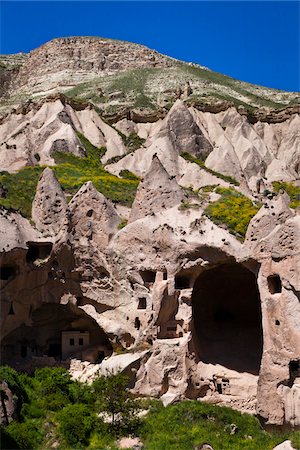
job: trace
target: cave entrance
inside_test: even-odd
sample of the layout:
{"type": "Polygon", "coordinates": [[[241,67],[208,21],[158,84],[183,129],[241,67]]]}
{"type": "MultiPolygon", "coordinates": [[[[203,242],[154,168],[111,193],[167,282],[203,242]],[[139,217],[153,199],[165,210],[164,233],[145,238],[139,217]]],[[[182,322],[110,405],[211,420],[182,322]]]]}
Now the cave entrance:
{"type": "Polygon", "coordinates": [[[230,263],[217,266],[200,274],[195,283],[192,296],[193,318],[193,333],[198,359],[206,363],[219,364],[239,372],[247,372],[258,375],[262,353],[263,342],[260,298],[256,278],[252,272],[238,263],[230,263]]]}
{"type": "Polygon", "coordinates": [[[30,317],[31,325],[22,324],[2,339],[1,348],[2,363],[7,364],[12,364],[24,359],[30,359],[33,357],[42,357],[47,356],[64,361],[70,358],[75,358],[92,362],[97,360],[99,353],[109,356],[113,350],[107,335],[94,319],[75,305],[69,304],[65,305],[49,303],[45,303],[33,311],[30,317]]]}

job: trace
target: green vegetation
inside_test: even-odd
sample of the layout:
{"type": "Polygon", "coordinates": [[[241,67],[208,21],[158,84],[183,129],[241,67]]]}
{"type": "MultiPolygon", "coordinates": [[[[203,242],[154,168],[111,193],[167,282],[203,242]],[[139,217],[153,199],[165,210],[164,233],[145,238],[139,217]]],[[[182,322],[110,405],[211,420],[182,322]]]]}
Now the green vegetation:
{"type": "Polygon", "coordinates": [[[140,178],[138,176],[126,169],[124,169],[120,171],[119,176],[122,178],[131,180],[140,181],[140,178]]]}
{"type": "Polygon", "coordinates": [[[226,408],[210,405],[196,401],[186,401],[164,408],[160,401],[151,399],[135,400],[128,389],[128,378],[120,374],[105,377],[99,376],[91,385],[72,381],[67,370],[60,368],[47,368],[39,369],[31,376],[20,373],[8,367],[0,367],[0,379],[6,381],[21,406],[21,415],[7,426],[1,428],[1,439],[2,449],[26,449],[45,450],[53,448],[55,442],[61,450],[81,448],[103,450],[117,450],[117,439],[121,436],[127,436],[131,433],[141,438],[146,450],[192,450],[206,441],[219,450],[270,450],[276,445],[287,439],[291,439],[295,448],[300,449],[300,432],[269,433],[263,430],[255,417],[226,408]],[[140,408],[150,410],[142,420],[137,418],[140,408]],[[56,400],[62,394],[65,401],[57,408],[56,400]]]}
{"type": "Polygon", "coordinates": [[[127,219],[122,219],[118,226],[118,229],[122,229],[123,228],[127,225],[128,221],[127,219]]]}
{"type": "Polygon", "coordinates": [[[231,233],[240,237],[244,237],[251,219],[258,211],[259,207],[254,205],[247,197],[232,188],[222,188],[218,187],[214,191],[221,195],[220,199],[208,205],[205,210],[205,214],[215,223],[219,225],[225,225],[231,233]]]}
{"type": "MultiPolygon", "coordinates": [[[[238,94],[248,98],[250,102],[253,102],[260,106],[266,106],[274,108],[281,108],[285,106],[284,104],[272,101],[272,100],[254,94],[243,87],[240,81],[225,75],[194,65],[190,65],[182,62],[177,63],[181,71],[185,72],[197,78],[201,78],[205,81],[209,83],[227,87],[233,90],[238,94]]],[[[234,103],[240,104],[246,107],[251,106],[233,97],[231,97],[234,101],[234,103]]],[[[210,92],[212,96],[216,96],[214,92],[210,92]]],[[[243,86],[247,87],[247,84],[243,82],[243,86]]]]}
{"type": "Polygon", "coordinates": [[[0,206],[4,206],[8,209],[12,208],[19,211],[24,217],[31,218],[31,207],[35,194],[38,181],[42,172],[45,167],[36,166],[34,167],[26,167],[15,173],[0,172],[0,185],[4,186],[7,190],[7,194],[6,198],[0,198],[0,206]]]}
{"type": "Polygon", "coordinates": [[[188,200],[183,200],[177,209],[182,211],[184,210],[191,209],[199,209],[200,207],[201,206],[197,203],[194,203],[188,200]]]}
{"type": "Polygon", "coordinates": [[[105,153],[106,151],[106,147],[97,148],[82,134],[79,132],[77,132],[77,135],[85,149],[86,155],[87,158],[96,162],[99,162],[102,157],[105,153]]]}
{"type": "Polygon", "coordinates": [[[202,160],[198,159],[189,153],[187,152],[183,152],[179,155],[188,161],[195,163],[202,169],[219,178],[227,182],[237,186],[239,185],[239,182],[232,177],[230,176],[224,175],[220,173],[206,167],[204,162],[202,160]]]}
{"type": "Polygon", "coordinates": [[[123,140],[124,144],[128,149],[130,153],[133,152],[139,148],[144,144],[145,141],[146,140],[137,135],[139,134],[132,132],[134,133],[130,133],[129,136],[125,136],[122,132],[121,136],[123,140]]]}
{"type": "Polygon", "coordinates": [[[274,190],[277,194],[282,188],[286,191],[289,196],[291,200],[291,202],[289,206],[292,208],[298,208],[300,205],[300,185],[296,186],[293,182],[274,182],[273,184],[274,190]]]}
{"type": "MultiPolygon", "coordinates": [[[[105,152],[105,148],[97,148],[90,143],[83,135],[79,134],[79,137],[85,149],[86,157],[82,158],[77,157],[70,153],[56,152],[52,155],[57,165],[53,169],[68,199],[74,195],[83,184],[88,181],[92,181],[98,191],[114,202],[123,204],[130,207],[134,199],[139,179],[128,171],[126,171],[122,178],[113,175],[106,171],[101,163],[100,159],[105,152]]],[[[30,218],[32,201],[35,195],[37,183],[45,166],[36,166],[32,167],[26,167],[15,173],[0,172],[0,185],[4,186],[7,190],[7,197],[0,199],[0,206],[17,210],[25,217],[30,218]]]]}
{"type": "MultiPolygon", "coordinates": [[[[258,421],[255,417],[249,415],[243,414],[225,407],[214,406],[195,401],[186,401],[178,404],[169,406],[165,408],[158,403],[156,407],[152,407],[142,427],[140,434],[147,450],[163,450],[167,449],[178,450],[191,450],[205,443],[209,443],[214,448],[218,450],[270,450],[277,444],[287,438],[288,433],[284,435],[274,434],[272,435],[262,430],[258,421]]],[[[295,433],[293,438],[299,447],[300,443],[299,439],[300,433],[295,433]]]]}

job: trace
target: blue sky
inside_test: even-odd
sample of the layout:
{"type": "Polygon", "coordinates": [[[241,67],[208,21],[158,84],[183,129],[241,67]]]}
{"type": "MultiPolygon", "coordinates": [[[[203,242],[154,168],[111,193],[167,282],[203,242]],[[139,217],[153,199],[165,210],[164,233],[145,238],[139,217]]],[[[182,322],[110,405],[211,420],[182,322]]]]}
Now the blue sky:
{"type": "Polygon", "coordinates": [[[74,35],[91,35],[115,38],[140,43],[182,60],[197,62],[212,69],[239,79],[271,87],[293,91],[300,90],[300,1],[184,1],[149,2],[145,1],[90,1],[31,1],[5,1],[1,0],[1,30],[0,53],[12,53],[31,50],[55,37],[74,35]]]}

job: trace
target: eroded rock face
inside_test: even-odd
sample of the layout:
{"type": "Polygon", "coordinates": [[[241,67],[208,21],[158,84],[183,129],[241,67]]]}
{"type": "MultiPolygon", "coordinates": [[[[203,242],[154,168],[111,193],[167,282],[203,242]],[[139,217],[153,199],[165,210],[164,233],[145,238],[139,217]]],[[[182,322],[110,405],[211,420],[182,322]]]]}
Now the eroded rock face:
{"type": "Polygon", "coordinates": [[[14,80],[10,89],[14,89],[20,92],[34,92],[36,93],[50,90],[60,85],[73,85],[77,83],[87,81],[98,76],[126,69],[141,67],[167,67],[172,65],[172,61],[155,51],[139,45],[126,42],[90,37],[68,37],[55,39],[38,48],[27,55],[17,76],[14,80]]]}
{"type": "Polygon", "coordinates": [[[154,154],[150,168],[142,182],[140,184],[132,207],[129,219],[130,222],[134,221],[149,214],[153,214],[156,212],[160,212],[171,207],[179,204],[184,198],[184,193],[174,178],[169,175],[163,166],[157,155],[154,154]]]}
{"type": "MultiPolygon", "coordinates": [[[[157,120],[147,123],[142,110],[118,121],[113,127],[102,119],[92,105],[84,102],[79,105],[60,94],[37,102],[31,102],[3,117],[0,126],[1,147],[0,158],[1,169],[13,172],[27,165],[55,165],[54,154],[58,150],[80,157],[88,156],[81,134],[97,147],[105,147],[101,161],[109,172],[118,175],[124,169],[142,177],[131,210],[112,203],[88,180],[68,204],[53,171],[48,167],[42,172],[32,207],[32,220],[28,221],[15,211],[0,210],[1,340],[3,361],[30,371],[42,365],[66,365],[77,379],[89,382],[98,370],[105,371],[120,364],[131,376],[132,387],[136,394],[159,397],[167,404],[186,398],[225,405],[258,415],[268,424],[300,426],[299,396],[300,362],[300,261],[299,257],[300,225],[299,209],[292,210],[287,193],[274,194],[272,183],[277,180],[299,182],[299,111],[291,107],[288,114],[281,111],[276,116],[260,115],[260,122],[249,121],[245,113],[228,105],[224,108],[197,108],[179,100],[157,120]],[[208,219],[204,211],[207,204],[219,198],[218,192],[198,192],[199,188],[210,185],[230,187],[261,203],[261,208],[249,224],[244,242],[208,219]]],[[[24,63],[15,82],[19,90],[51,88],[54,79],[47,79],[44,72],[47,65],[56,73],[61,69],[61,76],[57,82],[66,82],[73,73],[80,79],[129,67],[165,67],[170,61],[140,47],[101,40],[74,38],[56,40],[32,53],[24,63]]],[[[123,95],[115,92],[111,102],[123,95]]]]}
{"type": "Polygon", "coordinates": [[[63,192],[53,172],[50,168],[46,168],[43,172],[37,186],[36,194],[32,206],[32,220],[34,221],[36,229],[43,233],[43,237],[54,237],[67,230],[68,224],[68,218],[67,203],[63,192]]]}

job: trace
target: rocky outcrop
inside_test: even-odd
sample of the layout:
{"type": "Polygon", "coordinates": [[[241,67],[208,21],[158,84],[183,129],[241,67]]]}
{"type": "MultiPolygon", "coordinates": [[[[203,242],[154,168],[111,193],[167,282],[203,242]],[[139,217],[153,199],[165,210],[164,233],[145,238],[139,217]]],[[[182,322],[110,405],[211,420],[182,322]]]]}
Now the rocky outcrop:
{"type": "Polygon", "coordinates": [[[169,175],[163,166],[157,155],[154,154],[150,168],[142,182],[140,184],[130,213],[129,222],[132,222],[149,214],[155,214],[156,212],[160,212],[179,204],[184,198],[184,193],[174,178],[169,175]]]}
{"type": "Polygon", "coordinates": [[[32,206],[32,219],[35,224],[36,229],[42,233],[44,237],[57,237],[62,232],[67,230],[68,224],[68,216],[67,203],[63,191],[54,174],[50,168],[45,168],[38,183],[35,197],[32,206]]]}
{"type": "Polygon", "coordinates": [[[84,238],[82,239],[91,240],[99,248],[105,248],[108,244],[113,235],[117,232],[118,226],[121,220],[112,204],[100,193],[95,188],[92,182],[87,182],[80,189],[70,202],[71,225],[73,236],[78,239],[84,238]]]}
{"type": "Polygon", "coordinates": [[[39,92],[48,91],[59,86],[69,86],[111,73],[122,70],[141,67],[168,67],[173,64],[172,60],[158,53],[143,46],[126,42],[94,37],[68,37],[66,38],[57,38],[30,52],[21,67],[18,74],[10,88],[18,92],[39,92]]]}

